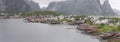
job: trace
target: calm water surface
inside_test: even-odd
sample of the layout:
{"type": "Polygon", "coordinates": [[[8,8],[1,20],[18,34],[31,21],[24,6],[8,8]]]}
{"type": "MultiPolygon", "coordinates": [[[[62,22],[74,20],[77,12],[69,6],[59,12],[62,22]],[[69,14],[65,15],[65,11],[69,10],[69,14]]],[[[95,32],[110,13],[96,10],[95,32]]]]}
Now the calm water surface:
{"type": "Polygon", "coordinates": [[[91,36],[76,32],[78,30],[73,29],[69,29],[69,30],[66,28],[70,28],[74,26],[62,25],[51,25],[47,24],[35,23],[25,23],[24,24],[23,19],[1,19],[0,22],[0,42],[101,42],[97,39],[95,39],[91,37],[91,36]]]}

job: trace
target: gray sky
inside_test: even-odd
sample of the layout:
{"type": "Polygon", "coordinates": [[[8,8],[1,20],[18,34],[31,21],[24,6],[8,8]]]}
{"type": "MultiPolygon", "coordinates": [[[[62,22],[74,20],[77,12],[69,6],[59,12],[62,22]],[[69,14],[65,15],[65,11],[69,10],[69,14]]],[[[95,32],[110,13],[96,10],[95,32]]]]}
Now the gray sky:
{"type": "MultiPolygon", "coordinates": [[[[53,1],[65,1],[63,0],[34,0],[39,3],[41,7],[47,7],[48,4],[53,1]]],[[[110,3],[113,9],[119,9],[120,11],[120,0],[110,0],[110,3]]]]}
{"type": "Polygon", "coordinates": [[[120,0],[110,0],[110,3],[113,9],[119,9],[120,11],[120,0]]]}
{"type": "Polygon", "coordinates": [[[55,1],[65,1],[63,0],[33,0],[39,3],[40,7],[47,7],[50,2],[55,1]]]}

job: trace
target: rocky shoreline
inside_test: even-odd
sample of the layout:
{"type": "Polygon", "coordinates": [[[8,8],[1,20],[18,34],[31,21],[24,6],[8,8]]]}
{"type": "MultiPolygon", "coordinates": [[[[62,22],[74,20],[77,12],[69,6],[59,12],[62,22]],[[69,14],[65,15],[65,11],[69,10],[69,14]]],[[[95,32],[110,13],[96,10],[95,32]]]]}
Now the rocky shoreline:
{"type": "MultiPolygon", "coordinates": [[[[82,31],[82,33],[84,33],[89,35],[97,36],[99,39],[104,41],[104,40],[107,40],[109,42],[110,40],[111,42],[115,41],[116,42],[120,40],[117,40],[117,39],[119,39],[118,37],[120,37],[120,33],[115,31],[106,31],[107,32],[103,31],[103,32],[101,32],[99,31],[99,28],[94,25],[91,25],[89,23],[87,23],[85,19],[89,18],[88,19],[92,19],[88,17],[83,17],[83,18],[80,17],[77,17],[77,16],[63,16],[62,19],[60,19],[61,17],[57,16],[56,17],[51,16],[51,17],[48,17],[47,18],[43,16],[38,16],[36,17],[36,16],[26,17],[26,19],[25,20],[29,21],[29,22],[33,22],[34,23],[35,22],[35,23],[47,23],[47,24],[68,24],[68,25],[77,25],[77,30],[82,31]],[[73,17],[77,17],[77,18],[73,18],[73,17]],[[114,38],[114,40],[113,41],[111,41],[114,38]],[[65,20],[65,18],[67,19],[65,20]],[[64,19],[62,20],[62,19],[64,19]],[[84,19],[82,20],[82,19],[84,19]],[[118,38],[116,39],[116,38],[118,38]],[[117,40],[117,41],[116,41],[117,40]]],[[[87,20],[91,22],[91,20],[87,20]]],[[[92,24],[95,24],[92,22],[92,24]]]]}

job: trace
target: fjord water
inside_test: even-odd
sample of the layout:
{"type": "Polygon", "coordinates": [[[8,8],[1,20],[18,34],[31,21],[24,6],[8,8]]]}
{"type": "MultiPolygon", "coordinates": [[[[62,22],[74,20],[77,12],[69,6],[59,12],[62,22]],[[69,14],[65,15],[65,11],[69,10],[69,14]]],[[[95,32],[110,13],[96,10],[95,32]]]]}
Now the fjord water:
{"type": "Polygon", "coordinates": [[[38,23],[25,23],[24,24],[23,19],[1,19],[0,22],[0,42],[100,42],[98,39],[92,38],[93,37],[85,34],[79,33],[78,34],[77,30],[73,29],[68,29],[66,28],[70,28],[74,26],[64,25],[53,25],[38,23]]]}

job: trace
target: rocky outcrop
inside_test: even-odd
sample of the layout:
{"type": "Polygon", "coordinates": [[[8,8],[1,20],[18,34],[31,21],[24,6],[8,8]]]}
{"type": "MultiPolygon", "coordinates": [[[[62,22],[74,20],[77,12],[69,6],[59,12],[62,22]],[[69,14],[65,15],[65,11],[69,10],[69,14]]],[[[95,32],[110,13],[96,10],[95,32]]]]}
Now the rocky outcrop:
{"type": "Polygon", "coordinates": [[[52,11],[56,11],[63,14],[71,14],[76,15],[74,14],[81,15],[98,15],[111,14],[113,15],[114,13],[108,1],[108,0],[105,1],[103,5],[101,5],[100,0],[66,0],[68,1],[55,2],[51,2],[47,8],[46,10],[52,11]],[[109,10],[109,11],[108,12],[108,10],[109,10]]]}
{"type": "Polygon", "coordinates": [[[109,0],[105,0],[105,1],[101,7],[102,7],[102,10],[103,14],[101,15],[112,15],[110,16],[114,15],[115,15],[115,14],[112,8],[111,7],[110,3],[109,5],[109,0]]]}

